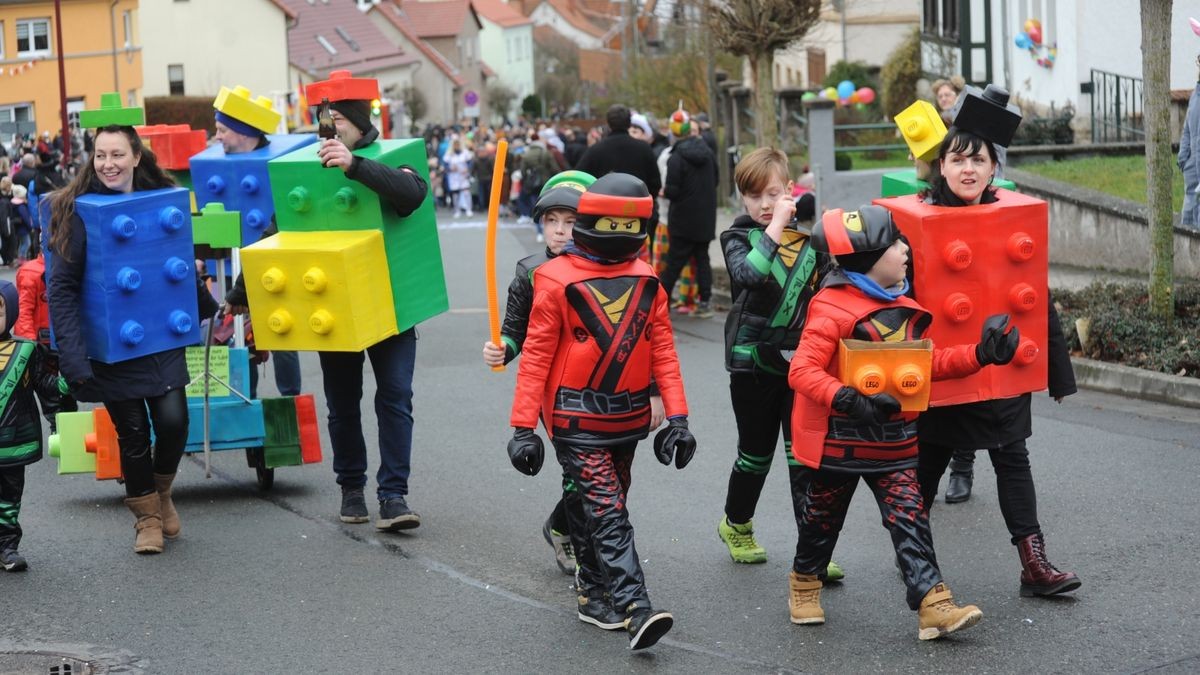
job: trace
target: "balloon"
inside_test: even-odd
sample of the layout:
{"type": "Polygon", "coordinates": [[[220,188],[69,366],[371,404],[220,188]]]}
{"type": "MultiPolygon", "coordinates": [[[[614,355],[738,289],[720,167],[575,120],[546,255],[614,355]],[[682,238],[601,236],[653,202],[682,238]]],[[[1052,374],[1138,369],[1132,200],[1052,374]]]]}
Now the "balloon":
{"type": "Polygon", "coordinates": [[[1196,35],[1200,36],[1200,21],[1198,21],[1194,18],[1189,18],[1189,24],[1191,28],[1196,35]]]}
{"type": "Polygon", "coordinates": [[[824,100],[828,99],[828,94],[827,90],[819,90],[816,95],[818,99],[824,100]]]}
{"type": "Polygon", "coordinates": [[[838,91],[833,87],[829,87],[824,90],[825,98],[836,101],[838,98],[838,91]]]}
{"type": "Polygon", "coordinates": [[[1039,20],[1035,18],[1028,18],[1024,23],[1024,32],[1031,33],[1035,30],[1040,32],[1041,28],[1041,24],[1039,20]]]}
{"type": "Polygon", "coordinates": [[[860,111],[865,110],[866,110],[867,106],[865,104],[860,102],[860,103],[855,104],[855,109],[860,111]]]}
{"type": "Polygon", "coordinates": [[[1036,27],[1032,30],[1028,31],[1028,37],[1031,42],[1035,45],[1040,45],[1042,42],[1042,35],[1040,27],[1036,27]]]}
{"type": "Polygon", "coordinates": [[[1028,49],[1032,44],[1032,43],[1027,33],[1021,32],[1016,35],[1014,41],[1018,49],[1028,49]]]}
{"type": "Polygon", "coordinates": [[[851,103],[850,99],[846,98],[841,98],[838,100],[838,104],[842,106],[847,106],[851,103]]]}
{"type": "Polygon", "coordinates": [[[802,95],[801,100],[804,101],[808,101],[813,100],[817,98],[817,94],[811,92],[806,92],[802,95]]]}
{"type": "Polygon", "coordinates": [[[862,87],[856,92],[860,103],[867,104],[874,102],[876,95],[875,91],[869,87],[862,87]]]}
{"type": "Polygon", "coordinates": [[[842,80],[837,86],[836,90],[837,94],[840,99],[848,99],[855,90],[854,84],[848,80],[842,80]]]}
{"type": "Polygon", "coordinates": [[[860,103],[861,101],[858,91],[856,90],[850,95],[849,100],[852,103],[860,103]]]}

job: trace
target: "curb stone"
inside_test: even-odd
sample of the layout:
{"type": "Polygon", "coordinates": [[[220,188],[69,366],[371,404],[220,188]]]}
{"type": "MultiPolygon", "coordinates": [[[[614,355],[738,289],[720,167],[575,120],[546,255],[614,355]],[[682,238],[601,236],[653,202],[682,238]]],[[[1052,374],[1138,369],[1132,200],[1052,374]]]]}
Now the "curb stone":
{"type": "Polygon", "coordinates": [[[1173,375],[1079,357],[1071,357],[1078,387],[1190,408],[1200,408],[1200,379],[1173,375]]]}

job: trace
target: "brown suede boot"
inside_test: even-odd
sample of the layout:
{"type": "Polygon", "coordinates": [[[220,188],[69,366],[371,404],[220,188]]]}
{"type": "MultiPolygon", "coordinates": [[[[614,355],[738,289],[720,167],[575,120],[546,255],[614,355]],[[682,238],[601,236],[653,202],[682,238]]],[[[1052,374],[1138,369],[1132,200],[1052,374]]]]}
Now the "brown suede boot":
{"type": "Polygon", "coordinates": [[[823,583],[816,575],[802,575],[793,570],[789,574],[789,601],[790,619],[792,623],[800,625],[818,625],[825,623],[825,615],[820,603],[820,597],[823,583]]]}
{"type": "Polygon", "coordinates": [[[1017,546],[1022,566],[1020,578],[1020,593],[1021,597],[1048,596],[1073,591],[1080,587],[1081,581],[1073,572],[1060,572],[1048,559],[1045,552],[1045,544],[1042,534],[1038,533],[1026,537],[1018,542],[1017,546]]]}
{"type": "Polygon", "coordinates": [[[171,487],[176,474],[155,474],[153,479],[160,502],[160,510],[162,521],[162,535],[168,539],[174,539],[179,536],[181,529],[180,520],[172,500],[172,492],[171,487]]]}
{"type": "Polygon", "coordinates": [[[136,533],[134,549],[137,554],[154,554],[161,553],[164,547],[160,501],[157,492],[139,497],[125,499],[125,503],[137,518],[135,525],[136,533]]]}
{"type": "Polygon", "coordinates": [[[983,617],[981,610],[973,605],[959,606],[954,602],[951,592],[944,583],[939,583],[928,592],[922,601],[919,610],[919,640],[937,639],[954,632],[968,628],[978,623],[983,617]]]}

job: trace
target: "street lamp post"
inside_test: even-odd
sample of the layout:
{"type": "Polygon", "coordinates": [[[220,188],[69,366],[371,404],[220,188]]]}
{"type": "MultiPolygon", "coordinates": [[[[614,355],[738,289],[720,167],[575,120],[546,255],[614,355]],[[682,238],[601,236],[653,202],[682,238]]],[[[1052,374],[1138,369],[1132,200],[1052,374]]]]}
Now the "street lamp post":
{"type": "Polygon", "coordinates": [[[57,53],[57,60],[59,80],[60,114],[62,128],[61,132],[63,157],[62,162],[63,167],[69,166],[71,157],[71,139],[69,127],[65,81],[64,50],[62,37],[61,0],[55,0],[54,4],[55,12],[55,22],[57,53]]]}

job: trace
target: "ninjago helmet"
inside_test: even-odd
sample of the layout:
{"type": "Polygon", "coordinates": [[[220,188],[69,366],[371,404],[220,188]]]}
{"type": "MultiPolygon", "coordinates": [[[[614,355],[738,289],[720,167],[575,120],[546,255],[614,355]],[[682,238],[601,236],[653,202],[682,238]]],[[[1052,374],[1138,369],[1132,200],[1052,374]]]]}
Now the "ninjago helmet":
{"type": "Polygon", "coordinates": [[[575,244],[584,251],[605,259],[618,260],[630,258],[640,250],[646,240],[654,203],[645,185],[640,179],[626,173],[610,173],[596,180],[580,198],[573,233],[575,244]]]}
{"type": "Polygon", "coordinates": [[[883,254],[901,235],[888,210],[882,206],[864,205],[856,211],[845,212],[841,209],[826,211],[813,230],[812,242],[815,249],[833,255],[840,266],[850,271],[866,273],[883,254]]]}

